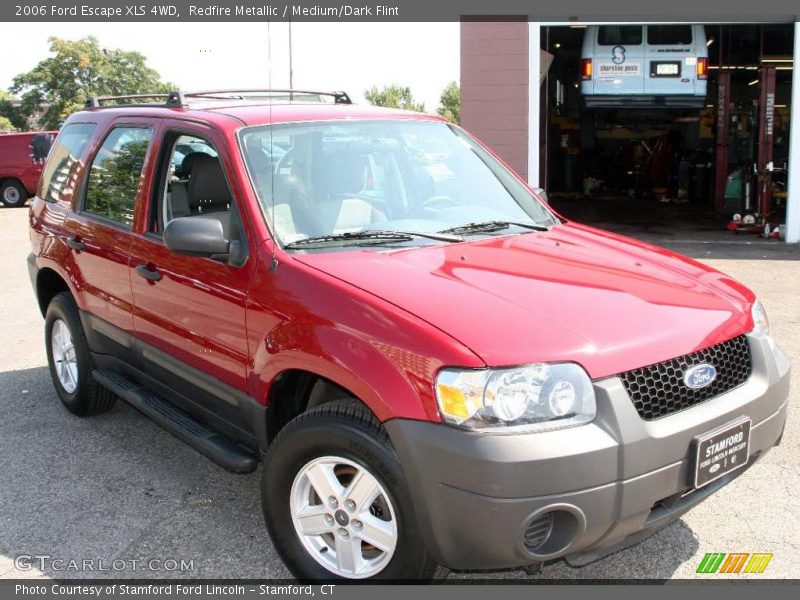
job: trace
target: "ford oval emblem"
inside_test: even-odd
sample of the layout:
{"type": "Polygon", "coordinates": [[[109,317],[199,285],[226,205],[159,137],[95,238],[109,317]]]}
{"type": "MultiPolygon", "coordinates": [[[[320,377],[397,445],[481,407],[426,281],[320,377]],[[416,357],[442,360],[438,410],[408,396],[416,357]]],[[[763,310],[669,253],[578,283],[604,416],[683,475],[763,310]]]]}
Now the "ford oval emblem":
{"type": "Polygon", "coordinates": [[[700,389],[708,386],[716,379],[717,371],[714,366],[706,363],[693,366],[686,371],[683,378],[684,383],[690,388],[695,389],[700,389]]]}

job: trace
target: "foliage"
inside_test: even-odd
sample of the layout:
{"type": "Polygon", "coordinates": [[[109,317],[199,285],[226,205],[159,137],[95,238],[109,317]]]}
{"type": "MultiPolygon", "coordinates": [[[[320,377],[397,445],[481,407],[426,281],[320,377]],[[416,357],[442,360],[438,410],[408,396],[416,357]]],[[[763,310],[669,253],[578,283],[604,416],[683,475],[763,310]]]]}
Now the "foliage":
{"type": "Polygon", "coordinates": [[[8,118],[4,116],[0,116],[0,132],[11,132],[16,131],[16,127],[13,124],[8,118]]]}
{"type": "Polygon", "coordinates": [[[162,82],[158,73],[147,66],[145,57],[137,52],[101,48],[96,38],[90,37],[72,41],[51,37],[49,41],[52,56],[41,61],[30,71],[17,75],[10,88],[12,92],[21,94],[21,114],[26,117],[36,114],[44,104],[48,105],[41,119],[41,126],[50,129],[58,128],[71,113],[81,109],[89,95],[117,95],[164,92],[169,91],[170,85],[162,82]]]}
{"type": "Polygon", "coordinates": [[[0,131],[14,131],[23,129],[25,125],[25,121],[20,112],[13,104],[11,96],[0,90],[0,131]]]}
{"type": "Polygon", "coordinates": [[[425,108],[424,103],[419,103],[414,100],[412,93],[409,87],[404,87],[397,84],[392,84],[379,90],[377,86],[373,86],[364,92],[365,97],[370,104],[377,106],[402,109],[420,112],[424,112],[425,108]]]}
{"type": "Polygon", "coordinates": [[[460,124],[460,106],[461,102],[460,95],[460,88],[456,82],[452,80],[443,91],[440,98],[440,104],[437,110],[438,114],[450,122],[460,124]]]}

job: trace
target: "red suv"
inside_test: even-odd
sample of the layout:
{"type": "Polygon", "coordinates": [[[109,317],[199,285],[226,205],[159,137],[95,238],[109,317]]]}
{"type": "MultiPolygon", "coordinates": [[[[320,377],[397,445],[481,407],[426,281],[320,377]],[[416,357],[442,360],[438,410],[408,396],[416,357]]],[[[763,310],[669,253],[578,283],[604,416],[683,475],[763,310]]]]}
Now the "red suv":
{"type": "Polygon", "coordinates": [[[30,212],[30,274],[45,321],[45,339],[53,383],[66,409],[82,417],[108,410],[119,397],[222,466],[246,474],[263,458],[262,509],[273,542],[291,570],[302,579],[431,579],[447,568],[467,570],[533,566],[562,557],[577,566],[641,540],[730,482],[780,440],[785,425],[790,364],[770,336],[765,312],[748,289],[720,272],[664,250],[567,221],[552,211],[536,192],[465,131],[434,116],[352,105],[344,93],[325,103],[283,93],[172,93],[164,103],[110,106],[101,98],[67,120],[55,143],[30,212]]]}

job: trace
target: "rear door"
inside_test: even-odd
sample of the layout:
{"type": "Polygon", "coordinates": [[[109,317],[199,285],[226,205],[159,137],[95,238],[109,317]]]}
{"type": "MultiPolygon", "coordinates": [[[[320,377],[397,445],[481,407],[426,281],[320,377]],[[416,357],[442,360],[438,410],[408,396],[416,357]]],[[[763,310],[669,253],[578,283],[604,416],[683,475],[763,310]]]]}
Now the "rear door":
{"type": "Polygon", "coordinates": [[[644,93],[644,29],[642,25],[604,25],[596,27],[596,37],[594,46],[593,69],[594,95],[638,95],[644,93]]]}
{"type": "Polygon", "coordinates": [[[695,45],[693,26],[689,24],[672,24],[670,25],[648,25],[645,32],[646,36],[645,56],[646,60],[645,92],[649,94],[662,95],[694,95],[696,91],[697,51],[695,45]]]}
{"type": "Polygon", "coordinates": [[[131,236],[136,205],[143,193],[143,173],[158,121],[134,118],[112,124],[90,161],[75,203],[75,210],[67,214],[63,228],[78,272],[74,275],[79,281],[81,307],[90,321],[89,330],[100,335],[93,337],[95,351],[128,357],[133,330],[132,311],[133,302],[129,272],[131,236]]]}

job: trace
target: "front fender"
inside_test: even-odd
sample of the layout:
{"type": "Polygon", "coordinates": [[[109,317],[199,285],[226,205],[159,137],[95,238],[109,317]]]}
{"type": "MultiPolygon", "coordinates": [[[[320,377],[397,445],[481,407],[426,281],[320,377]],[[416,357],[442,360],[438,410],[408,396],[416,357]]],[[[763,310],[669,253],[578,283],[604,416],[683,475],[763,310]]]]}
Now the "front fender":
{"type": "Polygon", "coordinates": [[[257,358],[256,365],[263,364],[258,383],[260,390],[257,397],[268,397],[270,384],[288,370],[303,370],[325,378],[345,389],[366,404],[382,422],[396,416],[424,420],[439,420],[434,401],[429,371],[436,372],[420,362],[419,357],[399,348],[388,348],[373,340],[364,340],[334,326],[319,325],[285,324],[279,335],[316,340],[314,352],[303,348],[282,347],[269,357],[257,358]]]}
{"type": "MultiPolygon", "coordinates": [[[[437,328],[399,308],[356,287],[289,258],[281,263],[276,271],[261,267],[253,280],[247,314],[249,351],[253,359],[249,379],[250,394],[266,404],[271,385],[282,372],[295,369],[306,371],[325,378],[345,389],[366,404],[382,422],[394,417],[440,422],[433,384],[437,371],[444,366],[483,367],[484,363],[467,348],[437,328]]],[[[269,266],[269,261],[261,257],[260,264],[269,266]]]]}

